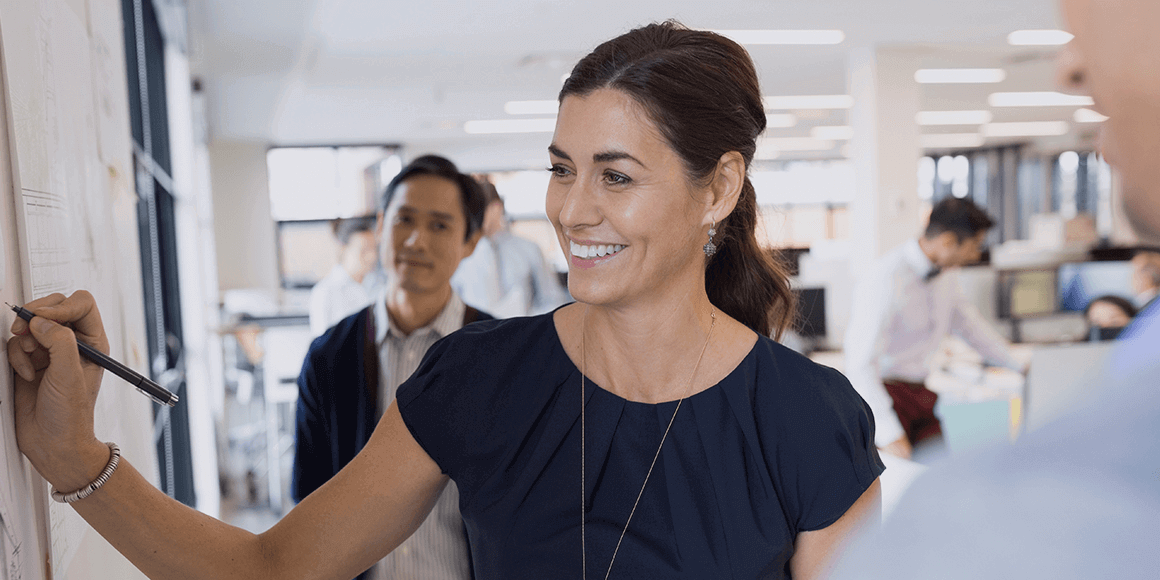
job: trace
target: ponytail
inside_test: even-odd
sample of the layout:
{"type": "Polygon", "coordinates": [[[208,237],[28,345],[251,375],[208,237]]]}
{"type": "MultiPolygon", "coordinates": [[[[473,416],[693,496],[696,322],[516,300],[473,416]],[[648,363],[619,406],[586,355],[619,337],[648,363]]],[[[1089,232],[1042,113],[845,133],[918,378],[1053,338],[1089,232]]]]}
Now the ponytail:
{"type": "Polygon", "coordinates": [[[706,272],[706,289],[710,302],[726,313],[759,334],[779,339],[783,332],[793,323],[795,298],[785,269],[772,255],[759,246],[756,236],[757,210],[755,189],[747,176],[734,211],[719,226],[718,250],[708,261],[706,272]]]}

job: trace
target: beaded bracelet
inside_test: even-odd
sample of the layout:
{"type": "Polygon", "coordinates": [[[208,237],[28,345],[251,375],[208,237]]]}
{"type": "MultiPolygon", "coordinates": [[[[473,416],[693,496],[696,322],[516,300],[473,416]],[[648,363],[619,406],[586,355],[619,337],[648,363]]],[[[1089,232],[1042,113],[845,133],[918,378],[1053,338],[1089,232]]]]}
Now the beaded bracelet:
{"type": "Polygon", "coordinates": [[[105,442],[111,451],[111,456],[109,461],[100,474],[89,484],[73,492],[66,494],[61,493],[53,487],[51,494],[52,499],[61,503],[72,503],[78,501],[87,497],[104,485],[118,466],[120,457],[120,450],[116,443],[110,442],[105,442]]]}

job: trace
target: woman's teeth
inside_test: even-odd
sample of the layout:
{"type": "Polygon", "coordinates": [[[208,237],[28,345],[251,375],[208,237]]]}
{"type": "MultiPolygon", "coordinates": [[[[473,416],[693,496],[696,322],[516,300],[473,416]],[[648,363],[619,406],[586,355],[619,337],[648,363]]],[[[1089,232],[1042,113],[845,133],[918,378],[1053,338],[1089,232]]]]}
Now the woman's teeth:
{"type": "Polygon", "coordinates": [[[570,242],[571,255],[584,259],[595,258],[614,254],[624,249],[627,246],[618,244],[608,245],[601,244],[599,245],[580,245],[574,242],[570,242]]]}

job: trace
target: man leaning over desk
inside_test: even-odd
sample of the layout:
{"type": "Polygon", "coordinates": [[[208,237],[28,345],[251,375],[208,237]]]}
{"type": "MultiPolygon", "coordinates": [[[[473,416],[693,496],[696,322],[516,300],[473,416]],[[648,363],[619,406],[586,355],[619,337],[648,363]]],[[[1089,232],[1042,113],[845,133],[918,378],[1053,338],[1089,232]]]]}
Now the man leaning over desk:
{"type": "Polygon", "coordinates": [[[876,421],[876,446],[899,457],[920,460],[944,451],[941,424],[933,410],[938,396],[925,386],[931,360],[946,335],[956,334],[979,352],[989,364],[1021,370],[1023,365],[1010,354],[1008,342],[988,324],[962,294],[954,277],[942,274],[943,270],[976,262],[980,258],[982,242],[994,222],[981,208],[966,199],[948,198],[934,206],[924,235],[908,242],[879,258],[855,287],[853,306],[845,340],[845,370],[850,382],[871,407],[876,421]]]}

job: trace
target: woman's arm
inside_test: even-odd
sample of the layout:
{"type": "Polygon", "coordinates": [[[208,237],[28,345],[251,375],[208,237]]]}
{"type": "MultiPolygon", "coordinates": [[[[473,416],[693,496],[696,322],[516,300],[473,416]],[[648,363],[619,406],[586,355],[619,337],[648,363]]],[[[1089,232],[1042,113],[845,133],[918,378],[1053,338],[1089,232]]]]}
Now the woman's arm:
{"type": "MultiPolygon", "coordinates": [[[[221,578],[267,579],[320,578],[349,579],[364,570],[408,537],[427,515],[448,479],[409,434],[397,409],[391,405],[364,450],[333,479],[311,495],[266,533],[257,536],[206,516],[160,493],[125,460],[100,490],[72,505],[95,529],[149,577],[170,579],[221,578]]],[[[93,436],[93,409],[103,369],[78,357],[75,335],[104,352],[108,344],[95,303],[87,292],[79,292],[68,298],[56,294],[26,305],[37,315],[30,327],[19,319],[13,326],[14,338],[9,341],[9,360],[16,371],[17,443],[39,472],[58,489],[67,493],[92,482],[108,460],[110,451],[93,436]],[[49,318],[70,325],[76,330],[51,322],[49,318]]]]}
{"type": "Polygon", "coordinates": [[[797,580],[807,580],[822,579],[828,577],[837,557],[848,542],[860,534],[878,527],[881,519],[881,487],[880,480],[876,479],[845,513],[842,517],[828,527],[818,530],[798,533],[795,543],[795,550],[790,562],[791,576],[797,580]]]}

